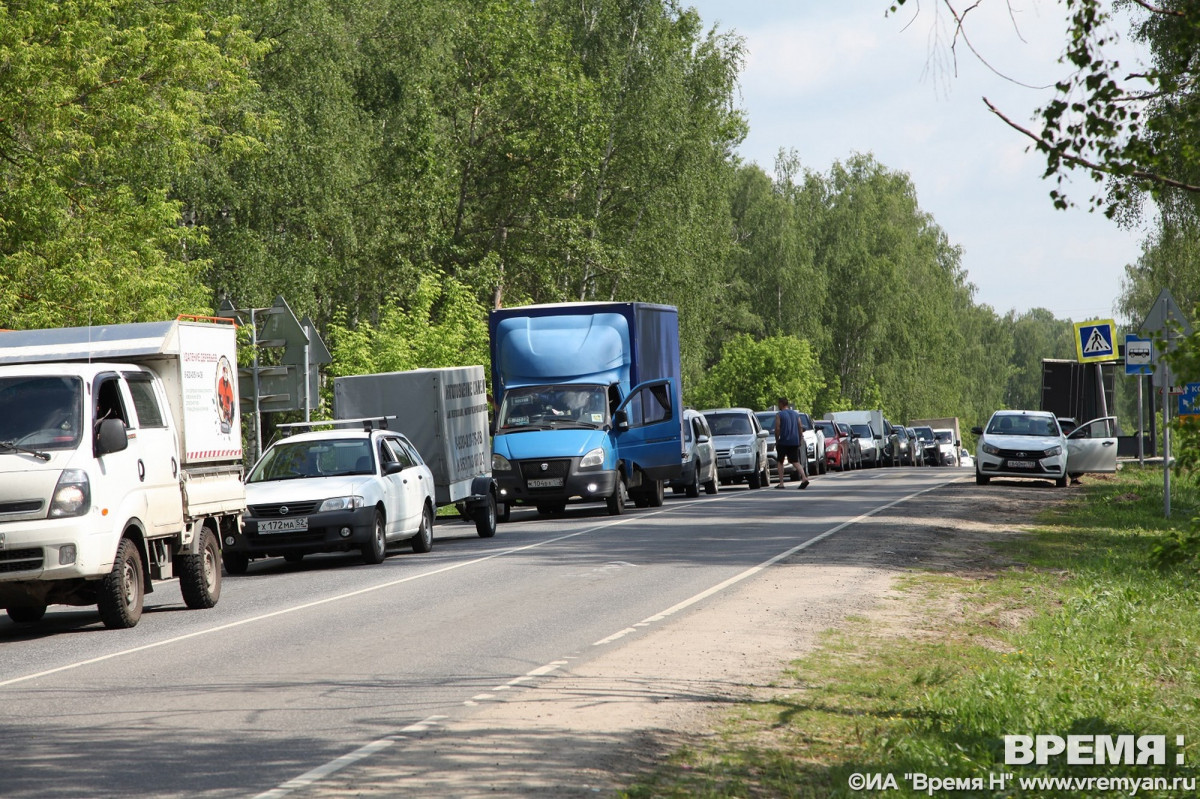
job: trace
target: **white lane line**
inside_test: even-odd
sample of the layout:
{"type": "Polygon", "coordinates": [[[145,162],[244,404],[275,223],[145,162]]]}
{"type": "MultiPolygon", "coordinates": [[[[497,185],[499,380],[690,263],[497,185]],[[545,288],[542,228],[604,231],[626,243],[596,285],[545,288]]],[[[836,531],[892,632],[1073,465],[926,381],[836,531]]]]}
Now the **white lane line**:
{"type": "Polygon", "coordinates": [[[724,581],[642,621],[595,642],[591,646],[602,646],[618,640],[642,627],[649,626],[716,594],[746,579],[763,571],[776,563],[812,546],[846,528],[901,503],[941,487],[945,484],[939,484],[916,492],[875,508],[854,518],[841,523],[724,581]]]}
{"type": "MultiPolygon", "coordinates": [[[[832,528],[741,574],[641,622],[638,626],[645,626],[662,619],[762,570],[777,562],[834,534],[844,528],[902,502],[944,485],[939,484],[881,506],[832,528]]],[[[316,781],[381,750],[403,736],[397,735],[377,741],[285,783],[275,789],[258,795],[255,799],[278,799],[299,788],[306,787],[316,781]]],[[[534,669],[492,690],[500,691],[518,687],[536,678],[550,674],[569,663],[571,656],[534,669]]],[[[434,716],[424,722],[404,728],[401,732],[420,731],[427,729],[426,722],[442,719],[446,716],[434,716]]],[[[598,642],[594,646],[610,642],[636,630],[631,627],[598,642]]],[[[477,700],[489,698],[487,694],[481,694],[464,702],[464,706],[477,706],[477,700]]],[[[589,530],[563,536],[559,540],[611,526],[608,524],[589,530]]],[[[641,514],[638,519],[667,511],[641,514]]],[[[529,549],[538,544],[513,550],[529,549]]],[[[753,496],[756,494],[744,494],[736,496],[753,496]]]]}

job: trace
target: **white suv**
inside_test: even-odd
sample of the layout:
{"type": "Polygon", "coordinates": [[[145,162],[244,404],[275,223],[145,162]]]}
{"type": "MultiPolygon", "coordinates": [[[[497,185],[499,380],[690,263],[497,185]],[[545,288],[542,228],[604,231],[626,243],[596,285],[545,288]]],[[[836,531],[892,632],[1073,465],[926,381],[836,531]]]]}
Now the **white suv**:
{"type": "Polygon", "coordinates": [[[409,440],[395,431],[357,428],[297,434],[278,441],[267,450],[245,479],[247,510],[243,533],[225,541],[224,558],[226,570],[233,574],[245,573],[250,559],[279,556],[296,563],[308,553],[359,550],[368,563],[376,564],[384,561],[389,543],[409,539],[414,552],[428,552],[432,547],[434,492],[433,475],[409,440]]]}
{"type": "Polygon", "coordinates": [[[713,442],[716,452],[719,480],[724,484],[747,480],[750,488],[758,488],[770,484],[767,447],[768,431],[764,430],[754,412],[746,408],[709,409],[703,412],[713,436],[713,442]]]}

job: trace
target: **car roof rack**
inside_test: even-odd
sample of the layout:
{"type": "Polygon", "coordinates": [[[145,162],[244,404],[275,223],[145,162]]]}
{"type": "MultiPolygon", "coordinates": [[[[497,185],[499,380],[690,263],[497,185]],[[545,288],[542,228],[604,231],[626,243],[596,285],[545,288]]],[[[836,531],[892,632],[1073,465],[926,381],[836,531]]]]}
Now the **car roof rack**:
{"type": "Polygon", "coordinates": [[[278,424],[276,427],[282,430],[286,437],[299,428],[311,428],[319,426],[328,425],[335,427],[361,424],[364,431],[369,432],[374,429],[389,430],[388,422],[397,418],[394,414],[386,416],[345,419],[324,420],[278,424]]]}

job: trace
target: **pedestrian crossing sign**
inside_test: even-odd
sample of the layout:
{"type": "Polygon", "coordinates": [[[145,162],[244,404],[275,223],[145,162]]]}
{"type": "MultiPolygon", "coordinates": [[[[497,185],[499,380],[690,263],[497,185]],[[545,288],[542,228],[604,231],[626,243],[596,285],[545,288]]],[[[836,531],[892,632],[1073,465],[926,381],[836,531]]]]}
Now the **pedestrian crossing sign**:
{"type": "Polygon", "coordinates": [[[1116,360],[1118,356],[1115,340],[1115,322],[1110,319],[1075,323],[1075,340],[1077,351],[1077,360],[1082,363],[1116,360]]]}

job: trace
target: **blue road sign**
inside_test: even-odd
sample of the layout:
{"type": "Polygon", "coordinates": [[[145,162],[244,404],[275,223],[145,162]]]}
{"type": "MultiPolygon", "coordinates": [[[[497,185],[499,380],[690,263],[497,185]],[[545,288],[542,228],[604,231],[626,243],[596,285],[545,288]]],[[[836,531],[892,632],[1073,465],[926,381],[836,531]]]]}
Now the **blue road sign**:
{"type": "Polygon", "coordinates": [[[1178,411],[1178,416],[1193,416],[1200,415],[1200,382],[1192,382],[1185,385],[1182,392],[1179,396],[1178,411]]]}
{"type": "Polygon", "coordinates": [[[1125,376],[1150,375],[1154,373],[1154,352],[1153,343],[1151,339],[1141,337],[1134,334],[1125,334],[1125,376]]]}
{"type": "Polygon", "coordinates": [[[1118,355],[1115,342],[1115,323],[1112,319],[1075,323],[1077,359],[1080,363],[1096,362],[1117,359],[1118,355]]]}

